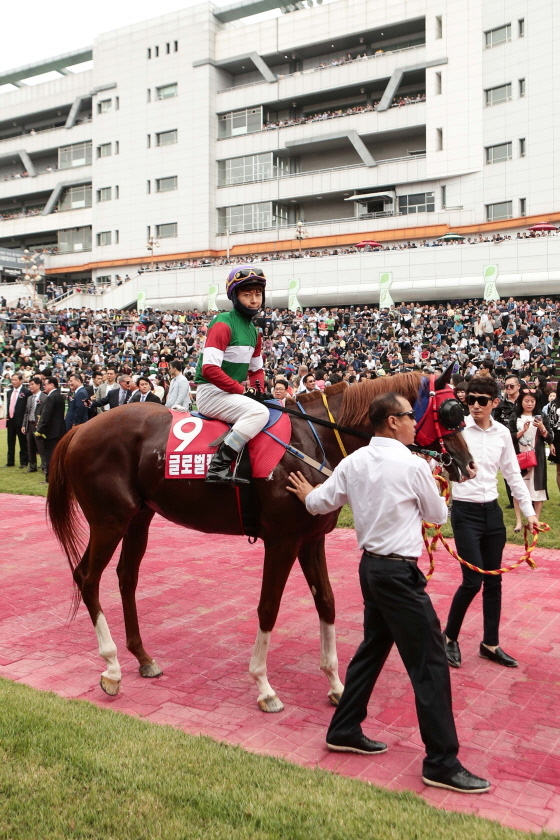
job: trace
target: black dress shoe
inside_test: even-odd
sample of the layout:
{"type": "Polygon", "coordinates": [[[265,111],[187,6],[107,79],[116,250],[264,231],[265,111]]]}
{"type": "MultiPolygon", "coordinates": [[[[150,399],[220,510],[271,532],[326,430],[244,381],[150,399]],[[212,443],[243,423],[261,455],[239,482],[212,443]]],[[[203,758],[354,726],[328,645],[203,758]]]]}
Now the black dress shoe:
{"type": "Polygon", "coordinates": [[[361,754],[380,754],[387,751],[387,745],[382,742],[378,742],[370,739],[364,735],[361,734],[345,738],[343,742],[335,738],[330,738],[327,735],[327,746],[329,750],[339,752],[349,752],[361,754]]]}
{"type": "Polygon", "coordinates": [[[23,464],[21,464],[20,466],[19,464],[19,469],[25,469],[27,465],[23,464]]]}
{"type": "Polygon", "coordinates": [[[512,657],[508,655],[498,646],[494,652],[481,643],[480,646],[480,654],[481,658],[487,659],[505,667],[512,667],[510,668],[518,667],[518,662],[512,657]]]}
{"type": "Polygon", "coordinates": [[[8,464],[8,463],[4,465],[6,468],[15,467],[15,464],[8,464]]]}
{"type": "Polygon", "coordinates": [[[471,773],[463,767],[460,770],[453,774],[434,777],[421,776],[423,781],[428,786],[443,788],[462,793],[486,793],[490,788],[490,783],[486,780],[471,773]]]}
{"type": "Polygon", "coordinates": [[[460,649],[457,641],[448,641],[446,636],[442,633],[445,651],[448,662],[451,667],[458,668],[460,667],[462,662],[460,649]]]}
{"type": "Polygon", "coordinates": [[[37,472],[37,467],[28,467],[27,472],[30,473],[37,472]]]}

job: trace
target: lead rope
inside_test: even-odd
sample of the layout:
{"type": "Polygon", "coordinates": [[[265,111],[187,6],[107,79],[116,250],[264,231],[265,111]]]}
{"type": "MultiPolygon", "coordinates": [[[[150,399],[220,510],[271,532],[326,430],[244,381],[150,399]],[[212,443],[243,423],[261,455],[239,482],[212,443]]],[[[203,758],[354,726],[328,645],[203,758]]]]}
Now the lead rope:
{"type": "MultiPolygon", "coordinates": [[[[328,400],[325,394],[321,391],[321,396],[330,421],[331,423],[335,424],[336,421],[331,412],[328,404],[328,400]]],[[[347,452],[342,441],[339,431],[335,427],[334,433],[342,453],[344,457],[347,457],[347,452]]]]}
{"type": "MultiPolygon", "coordinates": [[[[500,575],[515,569],[525,562],[533,570],[537,568],[536,564],[531,555],[538,544],[538,533],[550,531],[550,526],[543,522],[539,523],[538,531],[532,534],[532,540],[529,545],[528,535],[531,529],[528,524],[524,524],[524,543],[525,551],[521,558],[514,564],[495,570],[484,570],[462,559],[446,540],[441,531],[441,525],[437,525],[423,521],[422,526],[422,535],[430,561],[430,567],[425,579],[430,580],[434,572],[435,566],[434,556],[437,549],[437,545],[439,541],[452,557],[473,571],[486,575],[500,575]],[[434,531],[431,537],[427,534],[430,529],[434,531]]],[[[450,497],[449,483],[440,475],[434,475],[434,478],[439,485],[441,494],[447,503],[450,497]]]]}

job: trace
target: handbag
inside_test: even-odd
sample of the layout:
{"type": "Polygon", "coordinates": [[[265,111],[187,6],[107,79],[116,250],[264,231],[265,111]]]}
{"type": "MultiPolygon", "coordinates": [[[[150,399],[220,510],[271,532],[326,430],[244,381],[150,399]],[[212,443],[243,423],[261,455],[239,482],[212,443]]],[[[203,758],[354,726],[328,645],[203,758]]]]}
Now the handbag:
{"type": "Polygon", "coordinates": [[[537,464],[537,458],[535,450],[528,450],[517,454],[518,463],[521,470],[526,470],[536,466],[537,464]]]}

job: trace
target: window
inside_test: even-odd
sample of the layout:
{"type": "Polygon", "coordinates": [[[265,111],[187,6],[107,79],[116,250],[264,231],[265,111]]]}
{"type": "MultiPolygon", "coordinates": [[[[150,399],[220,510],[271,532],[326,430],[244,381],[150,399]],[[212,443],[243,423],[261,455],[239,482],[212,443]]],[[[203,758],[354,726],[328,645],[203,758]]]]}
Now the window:
{"type": "Polygon", "coordinates": [[[97,201],[99,202],[108,201],[112,200],[112,187],[107,187],[103,188],[97,190],[97,201]]]}
{"type": "Polygon", "coordinates": [[[117,95],[117,97],[115,97],[115,110],[119,110],[120,108],[120,99],[117,95]]]}
{"type": "Polygon", "coordinates": [[[112,99],[105,99],[107,100],[102,100],[97,103],[97,110],[98,114],[108,113],[112,108],[112,99]]]}
{"type": "Polygon", "coordinates": [[[435,94],[437,95],[441,95],[442,91],[442,73],[440,72],[436,72],[435,75],[435,94]]]}
{"type": "Polygon", "coordinates": [[[177,130],[172,130],[168,131],[162,132],[156,134],[156,146],[164,146],[173,144],[177,142],[177,138],[178,134],[177,130]]]}
{"type": "Polygon", "coordinates": [[[494,221],[512,218],[512,201],[507,201],[487,205],[486,206],[486,215],[487,221],[494,221]]]}
{"type": "Polygon", "coordinates": [[[166,54],[170,54],[170,44],[168,41],[166,44],[166,54]]]}
{"type": "Polygon", "coordinates": [[[118,155],[120,150],[120,146],[119,141],[115,141],[115,154],[118,155]]]}
{"type": "Polygon", "coordinates": [[[436,16],[435,21],[435,38],[440,40],[443,36],[443,21],[442,16],[436,16]]]}
{"type": "Polygon", "coordinates": [[[171,238],[177,236],[177,223],[167,223],[165,224],[156,225],[156,236],[159,238],[171,238]]]}
{"type": "Polygon", "coordinates": [[[288,174],[289,170],[289,159],[268,152],[259,154],[224,160],[218,162],[218,185],[222,186],[266,180],[288,174]]]}
{"type": "Polygon", "coordinates": [[[177,83],[174,83],[159,87],[156,87],[156,96],[158,100],[163,100],[171,98],[177,97],[178,93],[178,87],[177,83]]]}
{"type": "Polygon", "coordinates": [[[92,206],[92,190],[91,183],[87,185],[73,186],[64,191],[58,205],[58,209],[61,211],[84,208],[92,206]]]}
{"type": "Polygon", "coordinates": [[[115,230],[114,233],[114,240],[115,244],[119,244],[119,230],[115,230]]]}
{"type": "Polygon", "coordinates": [[[250,109],[219,115],[218,120],[219,131],[218,135],[220,139],[223,138],[237,136],[262,130],[263,119],[262,106],[254,109],[250,109]]]}
{"type": "Polygon", "coordinates": [[[446,209],[446,187],[444,184],[441,188],[441,204],[442,210],[446,209]]]}
{"type": "Polygon", "coordinates": [[[58,231],[58,247],[60,253],[68,253],[82,251],[91,250],[92,241],[91,236],[91,227],[76,228],[58,231]]]}
{"type": "Polygon", "coordinates": [[[522,218],[526,216],[526,198],[520,198],[519,201],[519,214],[522,218]]]}
{"type": "Polygon", "coordinates": [[[97,246],[106,246],[112,244],[112,235],[111,231],[105,231],[97,234],[97,246]]]}
{"type": "Polygon", "coordinates": [[[147,48],[147,58],[150,59],[151,59],[152,55],[151,50],[151,48],[147,48]]]}
{"type": "Polygon", "coordinates": [[[174,41],[174,52],[177,52],[178,50],[178,41],[174,41]]]}
{"type": "Polygon", "coordinates": [[[525,138],[520,138],[519,141],[519,156],[521,157],[525,157],[526,153],[526,142],[525,138]]]}
{"type": "Polygon", "coordinates": [[[288,226],[288,207],[272,202],[263,202],[261,203],[244,205],[222,208],[218,209],[218,232],[221,233],[246,231],[288,226]]]}
{"type": "Polygon", "coordinates": [[[147,102],[150,103],[151,101],[151,90],[149,87],[147,90],[147,102]]]}
{"type": "Polygon", "coordinates": [[[149,180],[147,180],[147,194],[150,194],[151,192],[151,181],[149,180]]]}
{"type": "Polygon", "coordinates": [[[440,152],[443,148],[443,130],[442,128],[438,128],[437,130],[436,128],[436,150],[440,152]]]}
{"type": "Polygon", "coordinates": [[[155,49],[155,57],[159,57],[159,46],[157,46],[153,49],[155,49]]]}
{"type": "Polygon", "coordinates": [[[521,98],[525,96],[525,90],[526,88],[525,83],[525,79],[523,79],[525,78],[519,79],[519,97],[521,98]]]}
{"type": "Polygon", "coordinates": [[[112,155],[112,143],[106,143],[98,146],[97,149],[97,158],[102,158],[107,157],[112,155]]]}
{"type": "Polygon", "coordinates": [[[168,177],[159,179],[156,179],[156,192],[160,193],[170,191],[177,190],[177,176],[168,177]]]}
{"type": "Polygon", "coordinates": [[[120,195],[119,187],[117,184],[114,189],[115,189],[115,199],[119,199],[120,195]]]}
{"type": "Polygon", "coordinates": [[[85,165],[91,164],[92,160],[92,144],[90,140],[86,142],[60,147],[58,151],[58,168],[62,170],[85,165]]]}
{"type": "Polygon", "coordinates": [[[507,84],[486,90],[485,93],[486,106],[488,107],[508,101],[512,99],[511,83],[507,83],[507,84]]]}
{"type": "Polygon", "coordinates": [[[506,42],[511,41],[511,23],[498,28],[485,32],[485,45],[487,49],[497,46],[506,42]]]}
{"type": "Polygon", "coordinates": [[[149,133],[147,136],[147,148],[150,148],[151,146],[151,136],[149,133]]]}
{"type": "Polygon", "coordinates": [[[98,275],[95,281],[97,285],[110,285],[111,283],[111,275],[98,275]]]}
{"type": "Polygon", "coordinates": [[[525,36],[525,21],[523,18],[518,20],[518,36],[521,38],[525,36]]]}
{"type": "Polygon", "coordinates": [[[502,162],[512,159],[512,142],[508,142],[502,144],[486,147],[486,164],[490,164],[502,162]]]}
{"type": "Polygon", "coordinates": [[[427,193],[423,193],[407,195],[398,197],[398,201],[399,213],[406,215],[415,213],[426,212],[434,212],[435,208],[434,193],[431,192],[427,193]]]}

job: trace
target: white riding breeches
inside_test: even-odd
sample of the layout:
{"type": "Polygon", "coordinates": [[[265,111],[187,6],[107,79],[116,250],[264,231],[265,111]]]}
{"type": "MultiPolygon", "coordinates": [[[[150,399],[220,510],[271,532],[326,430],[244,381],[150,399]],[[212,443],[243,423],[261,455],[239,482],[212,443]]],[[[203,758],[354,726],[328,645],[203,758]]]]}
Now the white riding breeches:
{"type": "Polygon", "coordinates": [[[269,409],[262,404],[244,395],[228,393],[211,384],[201,384],[197,386],[196,397],[197,408],[202,414],[234,424],[225,442],[233,448],[238,450],[261,431],[267,423],[269,416],[269,409]]]}

